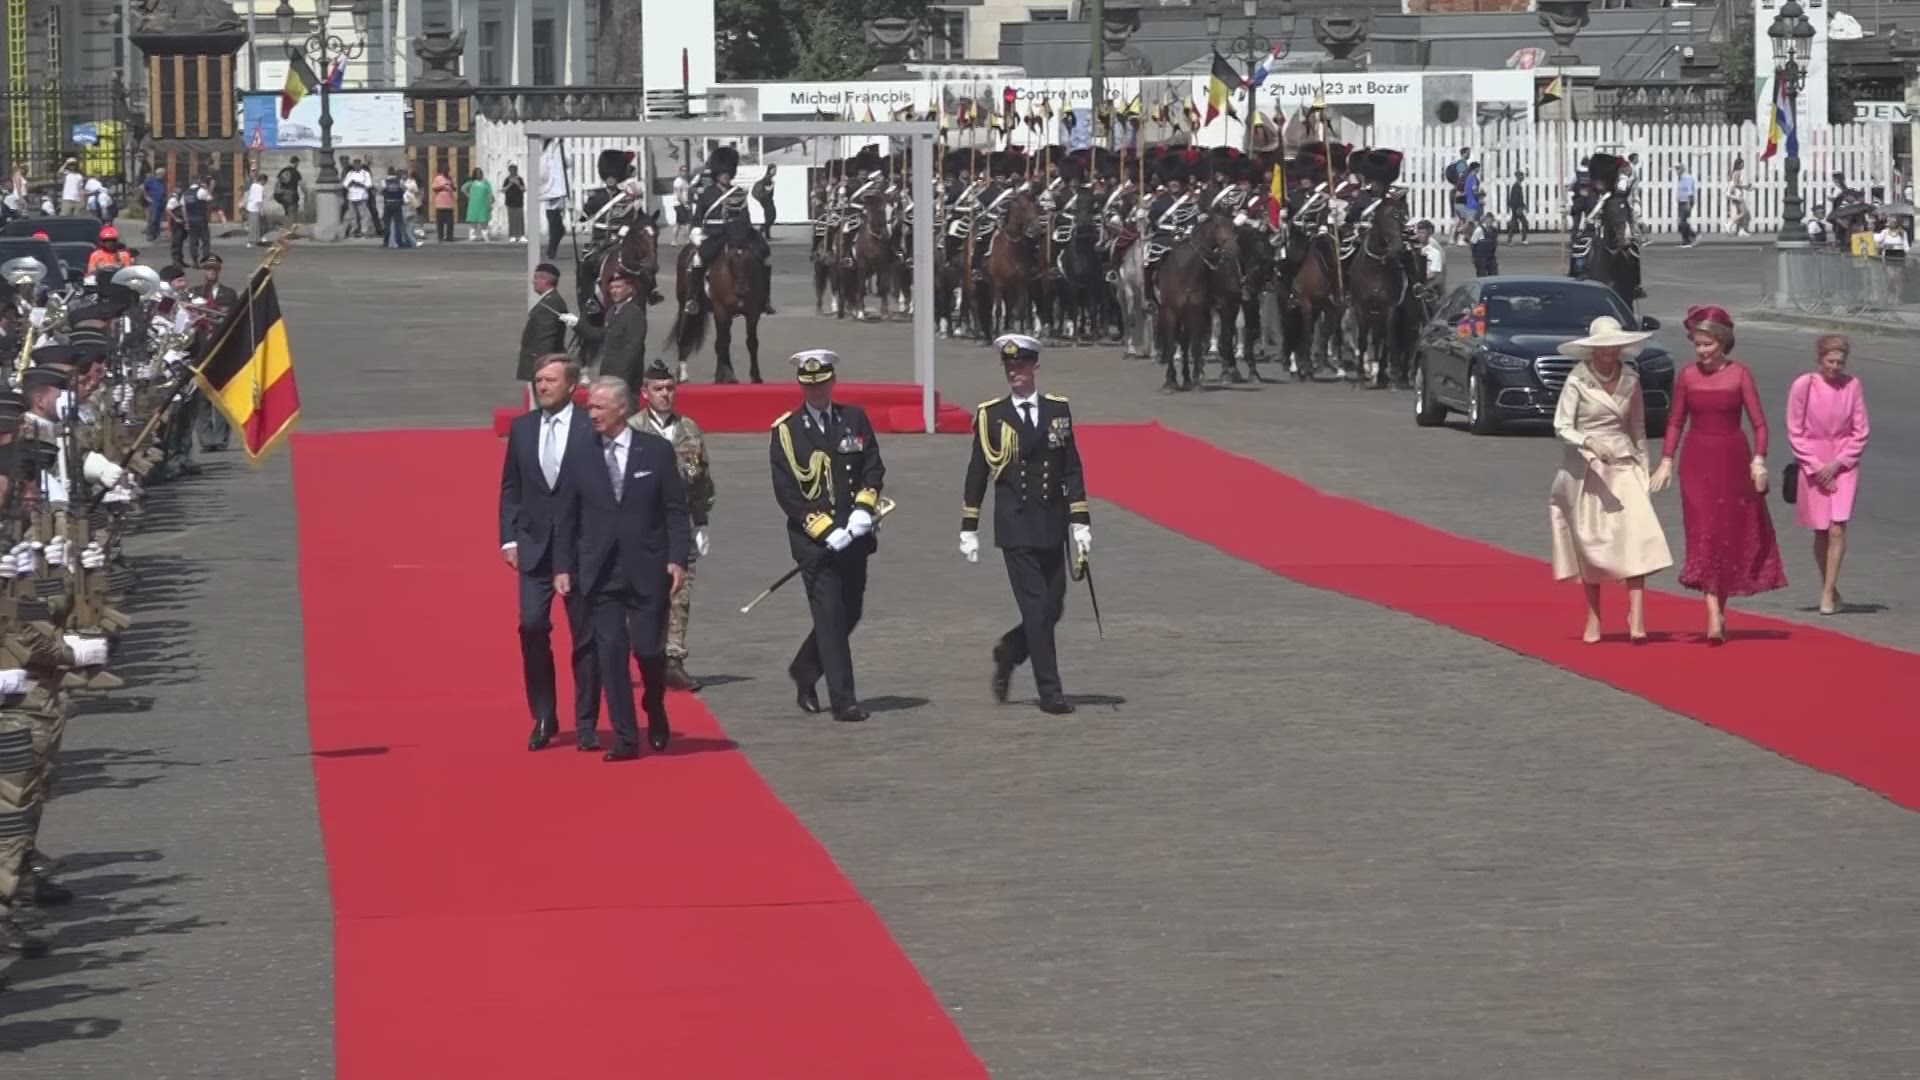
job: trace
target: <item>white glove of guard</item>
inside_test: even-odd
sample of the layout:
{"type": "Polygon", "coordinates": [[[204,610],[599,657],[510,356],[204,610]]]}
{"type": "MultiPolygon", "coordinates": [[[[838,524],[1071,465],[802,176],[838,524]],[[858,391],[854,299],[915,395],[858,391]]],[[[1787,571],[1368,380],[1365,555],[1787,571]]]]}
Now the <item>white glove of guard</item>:
{"type": "Polygon", "coordinates": [[[80,564],[83,569],[102,569],[106,564],[106,557],[103,549],[98,544],[90,544],[82,553],[80,564]]]}
{"type": "Polygon", "coordinates": [[[108,646],[104,638],[64,635],[65,644],[72,650],[75,658],[74,663],[76,667],[104,666],[107,661],[108,646]]]}
{"type": "Polygon", "coordinates": [[[1084,556],[1090,554],[1091,544],[1091,526],[1086,524],[1073,524],[1071,528],[1072,541],[1077,553],[1084,556]]]}
{"type": "Polygon", "coordinates": [[[847,530],[855,537],[865,536],[871,532],[874,524],[874,520],[871,514],[863,508],[855,508],[850,515],[847,530]]]}
{"type": "Polygon", "coordinates": [[[579,321],[579,315],[572,313],[564,313],[558,316],[559,320],[565,325],[570,328],[574,327],[579,321]]]}
{"type": "Polygon", "coordinates": [[[696,529],[694,535],[694,545],[697,556],[704,558],[710,554],[710,540],[708,528],[702,527],[696,529]]]}
{"type": "Polygon", "coordinates": [[[67,542],[64,536],[57,536],[45,549],[44,555],[47,565],[51,567],[65,565],[67,561],[67,542]]]}
{"type": "Polygon", "coordinates": [[[848,547],[854,538],[853,534],[844,528],[837,528],[827,535],[825,542],[828,548],[834,551],[841,551],[848,547]]]}
{"type": "Polygon", "coordinates": [[[0,695],[16,695],[25,693],[28,687],[27,671],[21,669],[12,669],[8,670],[0,670],[0,695]]]}
{"type": "Polygon", "coordinates": [[[33,576],[37,568],[35,552],[31,546],[25,546],[13,555],[14,568],[17,576],[27,577],[33,576]]]}
{"type": "Polygon", "coordinates": [[[97,452],[89,452],[83,462],[83,476],[90,482],[109,488],[117,486],[123,474],[123,469],[97,452]]]}
{"type": "Polygon", "coordinates": [[[978,563],[980,547],[977,532],[971,531],[961,531],[958,550],[969,563],[978,563]]]}

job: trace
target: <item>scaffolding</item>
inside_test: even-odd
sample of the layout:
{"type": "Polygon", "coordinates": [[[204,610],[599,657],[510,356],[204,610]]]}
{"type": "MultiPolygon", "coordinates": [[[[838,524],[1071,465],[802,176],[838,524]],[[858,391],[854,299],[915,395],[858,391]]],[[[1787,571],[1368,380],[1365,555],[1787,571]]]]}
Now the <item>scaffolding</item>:
{"type": "Polygon", "coordinates": [[[6,29],[9,147],[16,163],[22,163],[25,155],[22,149],[31,145],[31,113],[29,103],[29,75],[27,49],[27,0],[6,0],[6,29]]]}

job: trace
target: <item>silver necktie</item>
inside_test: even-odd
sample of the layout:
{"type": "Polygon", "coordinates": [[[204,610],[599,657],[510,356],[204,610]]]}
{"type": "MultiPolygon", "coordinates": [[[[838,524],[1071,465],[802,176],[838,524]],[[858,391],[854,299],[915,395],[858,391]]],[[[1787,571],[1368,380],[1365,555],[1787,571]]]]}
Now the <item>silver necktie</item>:
{"type": "Polygon", "coordinates": [[[621,499],[623,482],[622,470],[618,457],[618,449],[617,442],[610,439],[606,445],[606,462],[614,496],[617,502],[621,499]]]}
{"type": "Polygon", "coordinates": [[[541,468],[549,489],[557,486],[560,464],[558,449],[558,414],[546,418],[544,435],[540,455],[541,468]]]}

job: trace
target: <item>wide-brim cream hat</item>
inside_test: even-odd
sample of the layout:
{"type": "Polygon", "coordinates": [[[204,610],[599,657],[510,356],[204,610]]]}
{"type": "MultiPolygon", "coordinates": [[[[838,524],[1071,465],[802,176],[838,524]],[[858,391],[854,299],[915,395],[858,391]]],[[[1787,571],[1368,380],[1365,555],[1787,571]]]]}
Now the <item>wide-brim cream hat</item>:
{"type": "Polygon", "coordinates": [[[1595,349],[1606,348],[1619,348],[1623,358],[1630,358],[1638,354],[1652,335],[1647,332],[1625,330],[1617,320],[1603,315],[1590,322],[1588,336],[1569,341],[1560,346],[1560,353],[1578,360],[1590,360],[1595,349]]]}

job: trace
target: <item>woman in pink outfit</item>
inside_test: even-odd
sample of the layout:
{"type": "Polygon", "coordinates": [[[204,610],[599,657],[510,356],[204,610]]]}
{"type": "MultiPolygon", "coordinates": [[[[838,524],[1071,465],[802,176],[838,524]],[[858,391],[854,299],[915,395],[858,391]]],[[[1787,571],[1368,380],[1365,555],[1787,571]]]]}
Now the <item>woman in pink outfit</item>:
{"type": "Polygon", "coordinates": [[[1683,322],[1695,349],[1696,363],[1681,370],[1675,381],[1661,464],[1649,482],[1651,491],[1660,492],[1672,481],[1677,454],[1685,533],[1685,560],[1678,582],[1706,594],[1708,643],[1718,646],[1725,642],[1725,604],[1728,597],[1752,595],[1785,587],[1786,580],[1766,502],[1768,427],[1750,369],[1729,355],[1734,343],[1733,318],[1721,307],[1695,306],[1683,322]],[[1751,451],[1742,424],[1743,414],[1753,434],[1751,451]]]}
{"type": "Polygon", "coordinates": [[[1861,380],[1846,372],[1851,343],[1844,334],[1826,334],[1816,341],[1817,368],[1797,378],[1789,391],[1786,422],[1789,441],[1800,472],[1797,491],[1796,520],[1814,533],[1813,550],[1822,575],[1821,614],[1832,614],[1842,606],[1836,583],[1846,547],[1846,525],[1851,519],[1860,459],[1868,441],[1869,427],[1861,380]]]}

